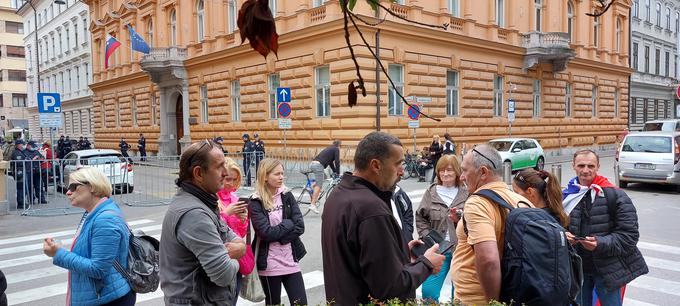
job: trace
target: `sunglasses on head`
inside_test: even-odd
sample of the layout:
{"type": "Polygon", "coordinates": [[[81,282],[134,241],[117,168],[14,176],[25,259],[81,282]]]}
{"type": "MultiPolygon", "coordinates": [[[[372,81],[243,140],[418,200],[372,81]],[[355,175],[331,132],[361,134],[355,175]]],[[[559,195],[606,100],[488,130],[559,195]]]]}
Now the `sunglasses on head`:
{"type": "Polygon", "coordinates": [[[497,168],[494,162],[489,158],[474,148],[473,147],[472,151],[478,154],[482,157],[489,161],[493,167],[494,169],[498,169],[497,168]]]}
{"type": "Polygon", "coordinates": [[[67,189],[67,190],[71,192],[75,192],[75,190],[80,186],[88,184],[86,183],[75,182],[70,184],[69,185],[67,189]]]}
{"type": "Polygon", "coordinates": [[[188,162],[190,166],[192,162],[194,157],[201,151],[205,148],[207,144],[208,147],[212,147],[211,142],[206,139],[207,140],[203,140],[199,148],[195,151],[189,156],[188,161],[188,162]]]}

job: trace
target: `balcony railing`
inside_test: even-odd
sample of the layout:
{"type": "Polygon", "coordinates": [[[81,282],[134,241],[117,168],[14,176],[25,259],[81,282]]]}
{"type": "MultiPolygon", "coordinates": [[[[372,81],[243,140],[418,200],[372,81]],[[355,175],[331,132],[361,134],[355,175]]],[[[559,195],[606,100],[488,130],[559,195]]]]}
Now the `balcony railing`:
{"type": "Polygon", "coordinates": [[[142,61],[154,61],[175,60],[185,60],[187,57],[187,49],[178,47],[169,47],[167,48],[151,48],[150,53],[143,57],[142,61]]]}
{"type": "MultiPolygon", "coordinates": [[[[568,33],[558,32],[531,32],[523,34],[521,39],[522,47],[527,48],[524,58],[523,69],[530,69],[541,63],[548,63],[552,64],[553,72],[557,72],[565,70],[568,62],[575,57],[575,51],[570,46],[570,37],[568,33]]],[[[499,38],[501,33],[499,31],[499,38]]]]}
{"type": "Polygon", "coordinates": [[[323,22],[326,17],[326,6],[324,5],[319,7],[308,10],[309,14],[311,23],[323,22]]]}
{"type": "Polygon", "coordinates": [[[187,49],[174,46],[173,47],[161,48],[152,48],[149,54],[145,55],[140,62],[141,69],[147,72],[155,83],[159,83],[165,80],[174,80],[178,79],[183,80],[186,78],[186,72],[183,61],[187,59],[187,49]]]}
{"type": "Polygon", "coordinates": [[[546,33],[540,32],[531,32],[523,35],[522,46],[527,49],[532,48],[570,48],[570,40],[569,33],[555,32],[550,32],[546,33]]]}

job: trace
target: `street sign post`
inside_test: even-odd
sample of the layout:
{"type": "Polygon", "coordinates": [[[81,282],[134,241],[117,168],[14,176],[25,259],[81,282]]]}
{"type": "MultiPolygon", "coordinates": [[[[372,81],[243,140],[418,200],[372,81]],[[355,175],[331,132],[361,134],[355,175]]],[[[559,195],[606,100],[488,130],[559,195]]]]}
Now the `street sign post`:
{"type": "Polygon", "coordinates": [[[289,87],[278,87],[277,90],[277,102],[281,103],[282,102],[291,102],[291,91],[289,87]]]}
{"type": "Polygon", "coordinates": [[[420,107],[418,105],[412,104],[408,109],[407,113],[409,118],[411,119],[408,124],[408,127],[413,129],[414,150],[413,153],[415,154],[417,150],[417,138],[416,133],[417,135],[416,129],[419,128],[420,107]]]}
{"type": "Polygon", "coordinates": [[[290,103],[286,102],[280,102],[277,109],[278,113],[280,118],[289,118],[292,112],[292,109],[290,103]]]}
{"type": "Polygon", "coordinates": [[[292,128],[292,120],[288,118],[279,118],[278,121],[278,125],[279,129],[287,130],[292,128]]]}
{"type": "Polygon", "coordinates": [[[61,127],[63,123],[62,121],[60,93],[49,93],[39,92],[37,95],[37,101],[39,114],[40,128],[49,128],[50,134],[50,141],[51,145],[54,145],[54,140],[53,129],[61,127]]]}
{"type": "Polygon", "coordinates": [[[508,112],[509,132],[509,137],[512,137],[512,122],[514,122],[515,118],[515,101],[512,99],[508,99],[508,112]]]}
{"type": "Polygon", "coordinates": [[[278,123],[279,129],[283,129],[284,153],[285,158],[284,163],[284,167],[286,167],[287,155],[286,130],[292,128],[292,120],[288,118],[292,112],[292,108],[290,104],[292,98],[291,91],[290,87],[279,87],[276,89],[277,101],[279,104],[277,108],[277,111],[279,115],[278,123]]]}

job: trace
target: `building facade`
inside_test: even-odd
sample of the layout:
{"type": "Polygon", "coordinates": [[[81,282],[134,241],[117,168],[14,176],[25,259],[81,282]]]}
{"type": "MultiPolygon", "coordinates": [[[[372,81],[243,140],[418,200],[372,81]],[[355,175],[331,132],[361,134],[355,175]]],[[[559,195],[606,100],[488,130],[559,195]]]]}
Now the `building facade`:
{"type": "Polygon", "coordinates": [[[634,70],[631,80],[631,93],[629,121],[631,130],[640,130],[646,121],[658,119],[676,118],[680,115],[676,111],[676,107],[679,103],[676,91],[679,83],[680,67],[678,67],[678,50],[680,27],[680,0],[633,0],[631,23],[631,66],[634,70]]]}
{"type": "MultiPolygon", "coordinates": [[[[474,2],[454,0],[381,2],[399,16],[429,24],[450,24],[446,30],[412,24],[389,15],[378,27],[357,25],[372,48],[379,42],[381,62],[395,83],[396,91],[404,95],[431,98],[423,107],[424,112],[440,120],[421,119],[419,129],[408,129],[407,109],[383,75],[376,83],[376,62],[362,43],[355,29],[350,29],[355,54],[366,84],[367,97],[360,96],[356,107],[347,106],[348,84],[356,78],[353,61],[344,40],[342,11],[339,0],[269,1],[275,15],[279,41],[278,57],[271,54],[265,59],[240,40],[235,18],[242,1],[169,0],[159,1],[85,0],[91,10],[95,136],[101,147],[115,148],[121,136],[135,139],[141,131],[147,138],[147,150],[166,155],[178,154],[182,147],[194,140],[223,136],[229,151],[241,150],[241,134],[258,132],[273,151],[282,147],[283,131],[278,128],[275,95],[276,87],[290,87],[292,91],[292,128],[287,133],[287,147],[324,147],[337,138],[351,145],[378,126],[409,143],[416,132],[418,146],[428,145],[434,134],[450,133],[458,143],[473,144],[508,135],[509,126],[507,100],[514,99],[516,111],[511,135],[537,137],[546,148],[614,143],[617,135],[627,126],[629,79],[629,20],[630,0],[617,1],[605,15],[595,18],[584,15],[594,10],[594,1],[495,0],[474,2]],[[149,55],[132,52],[129,47],[128,23],[154,47],[149,55]],[[103,69],[106,34],[116,37],[122,44],[109,61],[109,69],[103,69]]],[[[354,12],[369,20],[375,14],[364,1],[358,1],[354,12]]]]}
{"type": "Polygon", "coordinates": [[[34,0],[30,3],[24,2],[17,12],[24,18],[24,34],[23,40],[26,51],[26,65],[28,73],[28,105],[30,121],[30,131],[34,139],[50,140],[50,128],[40,128],[39,113],[37,107],[37,92],[60,93],[63,126],[52,131],[55,139],[62,135],[73,137],[93,137],[92,93],[88,86],[91,80],[92,70],[88,7],[83,2],[75,0],[67,0],[65,4],[60,5],[50,0],[34,0]],[[37,44],[36,41],[36,24],[37,26],[37,44]]]}
{"type": "Polygon", "coordinates": [[[19,136],[24,129],[27,133],[28,124],[28,120],[26,88],[26,78],[25,53],[22,40],[24,28],[22,24],[22,20],[20,16],[16,14],[17,2],[9,0],[2,0],[0,3],[0,136],[4,137],[13,136],[19,136]]]}

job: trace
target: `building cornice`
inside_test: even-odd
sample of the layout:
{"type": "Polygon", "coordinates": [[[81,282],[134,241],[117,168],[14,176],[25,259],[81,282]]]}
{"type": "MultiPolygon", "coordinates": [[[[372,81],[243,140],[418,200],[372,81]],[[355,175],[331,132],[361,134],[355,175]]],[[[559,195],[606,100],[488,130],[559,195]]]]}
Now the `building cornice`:
{"type": "Polygon", "coordinates": [[[147,81],[151,82],[149,78],[147,73],[143,71],[139,71],[131,74],[115,78],[114,78],[99,82],[90,84],[89,86],[92,91],[104,90],[108,87],[113,87],[130,83],[141,81],[147,81]]]}

